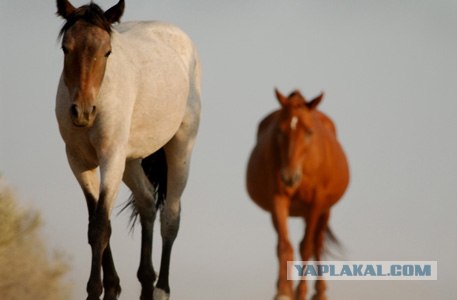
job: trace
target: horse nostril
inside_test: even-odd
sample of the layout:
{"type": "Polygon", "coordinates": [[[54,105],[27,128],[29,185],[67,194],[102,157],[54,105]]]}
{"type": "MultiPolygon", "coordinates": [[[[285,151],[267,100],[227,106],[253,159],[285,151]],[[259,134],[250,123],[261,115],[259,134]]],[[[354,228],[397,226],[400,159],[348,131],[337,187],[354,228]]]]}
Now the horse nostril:
{"type": "Polygon", "coordinates": [[[70,109],[70,113],[73,118],[77,118],[79,114],[79,112],[78,108],[76,104],[72,105],[70,109]]]}
{"type": "Polygon", "coordinates": [[[285,171],[283,172],[281,172],[280,176],[281,180],[285,186],[289,187],[293,187],[301,180],[301,176],[300,172],[295,172],[291,174],[285,171]]]}
{"type": "Polygon", "coordinates": [[[96,106],[94,106],[96,105],[92,106],[92,109],[91,113],[92,115],[96,113],[96,106]]]}

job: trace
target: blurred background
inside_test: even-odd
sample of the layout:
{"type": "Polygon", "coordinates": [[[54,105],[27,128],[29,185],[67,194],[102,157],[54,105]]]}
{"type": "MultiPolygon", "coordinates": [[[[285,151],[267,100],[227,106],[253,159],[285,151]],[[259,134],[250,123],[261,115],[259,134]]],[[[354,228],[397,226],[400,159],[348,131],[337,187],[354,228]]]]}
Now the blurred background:
{"type": "MultiPolygon", "coordinates": [[[[191,36],[198,48],[202,63],[203,106],[201,127],[193,158],[190,180],[182,201],[183,206],[181,227],[172,255],[171,281],[172,299],[273,299],[277,273],[276,238],[269,216],[248,199],[244,182],[246,163],[254,142],[257,123],[268,113],[278,107],[273,91],[276,86],[285,94],[299,88],[306,97],[313,97],[323,90],[326,94],[320,108],[335,120],[340,140],[349,157],[352,178],[349,190],[332,211],[331,226],[344,245],[343,259],[352,260],[438,260],[438,280],[429,282],[359,281],[329,282],[329,299],[417,299],[456,299],[455,272],[457,245],[456,197],[457,161],[457,98],[457,2],[450,0],[406,0],[396,1],[352,0],[330,1],[288,0],[237,0],[227,1],[193,0],[127,0],[123,21],[156,19],[175,23],[191,36]]],[[[90,264],[90,248],[87,243],[87,213],[83,195],[67,164],[63,143],[59,135],[54,114],[55,93],[62,66],[62,56],[57,35],[63,21],[55,16],[55,0],[2,1],[0,8],[0,173],[23,205],[40,214],[43,221],[41,237],[51,258],[53,251],[63,252],[68,267],[63,284],[71,284],[73,299],[84,299],[90,264]]],[[[140,286],[136,278],[140,249],[139,227],[129,235],[127,213],[113,218],[112,247],[123,290],[122,299],[138,299],[140,286]]],[[[303,221],[290,220],[292,240],[297,247],[303,235],[303,221]]],[[[158,270],[161,246],[159,231],[156,226],[154,262],[158,270]]],[[[120,194],[113,217],[130,194],[124,187],[120,194]]],[[[98,0],[98,4],[105,10],[115,4],[115,0],[98,0]]],[[[75,7],[88,1],[73,0],[75,7]]]]}

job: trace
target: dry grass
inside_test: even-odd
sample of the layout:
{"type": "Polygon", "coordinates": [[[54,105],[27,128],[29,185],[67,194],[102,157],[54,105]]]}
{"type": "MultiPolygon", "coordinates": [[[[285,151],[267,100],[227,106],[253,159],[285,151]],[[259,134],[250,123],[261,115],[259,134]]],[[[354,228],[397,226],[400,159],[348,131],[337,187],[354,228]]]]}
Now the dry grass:
{"type": "Polygon", "coordinates": [[[65,300],[71,298],[71,287],[64,277],[69,267],[63,260],[62,255],[55,254],[50,258],[45,243],[39,233],[42,222],[40,216],[37,212],[19,206],[14,195],[0,177],[0,300],[30,300],[34,299],[47,300],[65,300]]]}

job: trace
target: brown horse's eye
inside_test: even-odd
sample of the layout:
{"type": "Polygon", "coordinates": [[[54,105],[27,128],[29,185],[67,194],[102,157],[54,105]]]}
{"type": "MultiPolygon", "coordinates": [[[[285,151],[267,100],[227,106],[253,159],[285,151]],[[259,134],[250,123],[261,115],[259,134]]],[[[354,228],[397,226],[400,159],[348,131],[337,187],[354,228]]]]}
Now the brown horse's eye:
{"type": "Polygon", "coordinates": [[[67,47],[63,46],[61,47],[64,54],[68,54],[69,51],[67,47]]]}
{"type": "Polygon", "coordinates": [[[109,51],[105,54],[105,58],[106,57],[110,56],[111,52],[111,50],[109,51]]]}

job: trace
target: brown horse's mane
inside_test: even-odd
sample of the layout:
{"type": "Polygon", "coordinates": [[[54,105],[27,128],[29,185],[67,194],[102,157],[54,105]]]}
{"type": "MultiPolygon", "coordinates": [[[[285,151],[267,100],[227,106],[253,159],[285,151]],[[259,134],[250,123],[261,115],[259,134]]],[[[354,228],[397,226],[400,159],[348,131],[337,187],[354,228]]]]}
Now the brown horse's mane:
{"type": "Polygon", "coordinates": [[[70,15],[66,18],[66,22],[63,26],[59,33],[59,38],[71,27],[79,20],[83,20],[106,31],[107,31],[110,35],[112,31],[111,24],[107,19],[104,14],[104,12],[98,5],[94,3],[90,3],[90,4],[82,6],[78,8],[70,15]]]}

